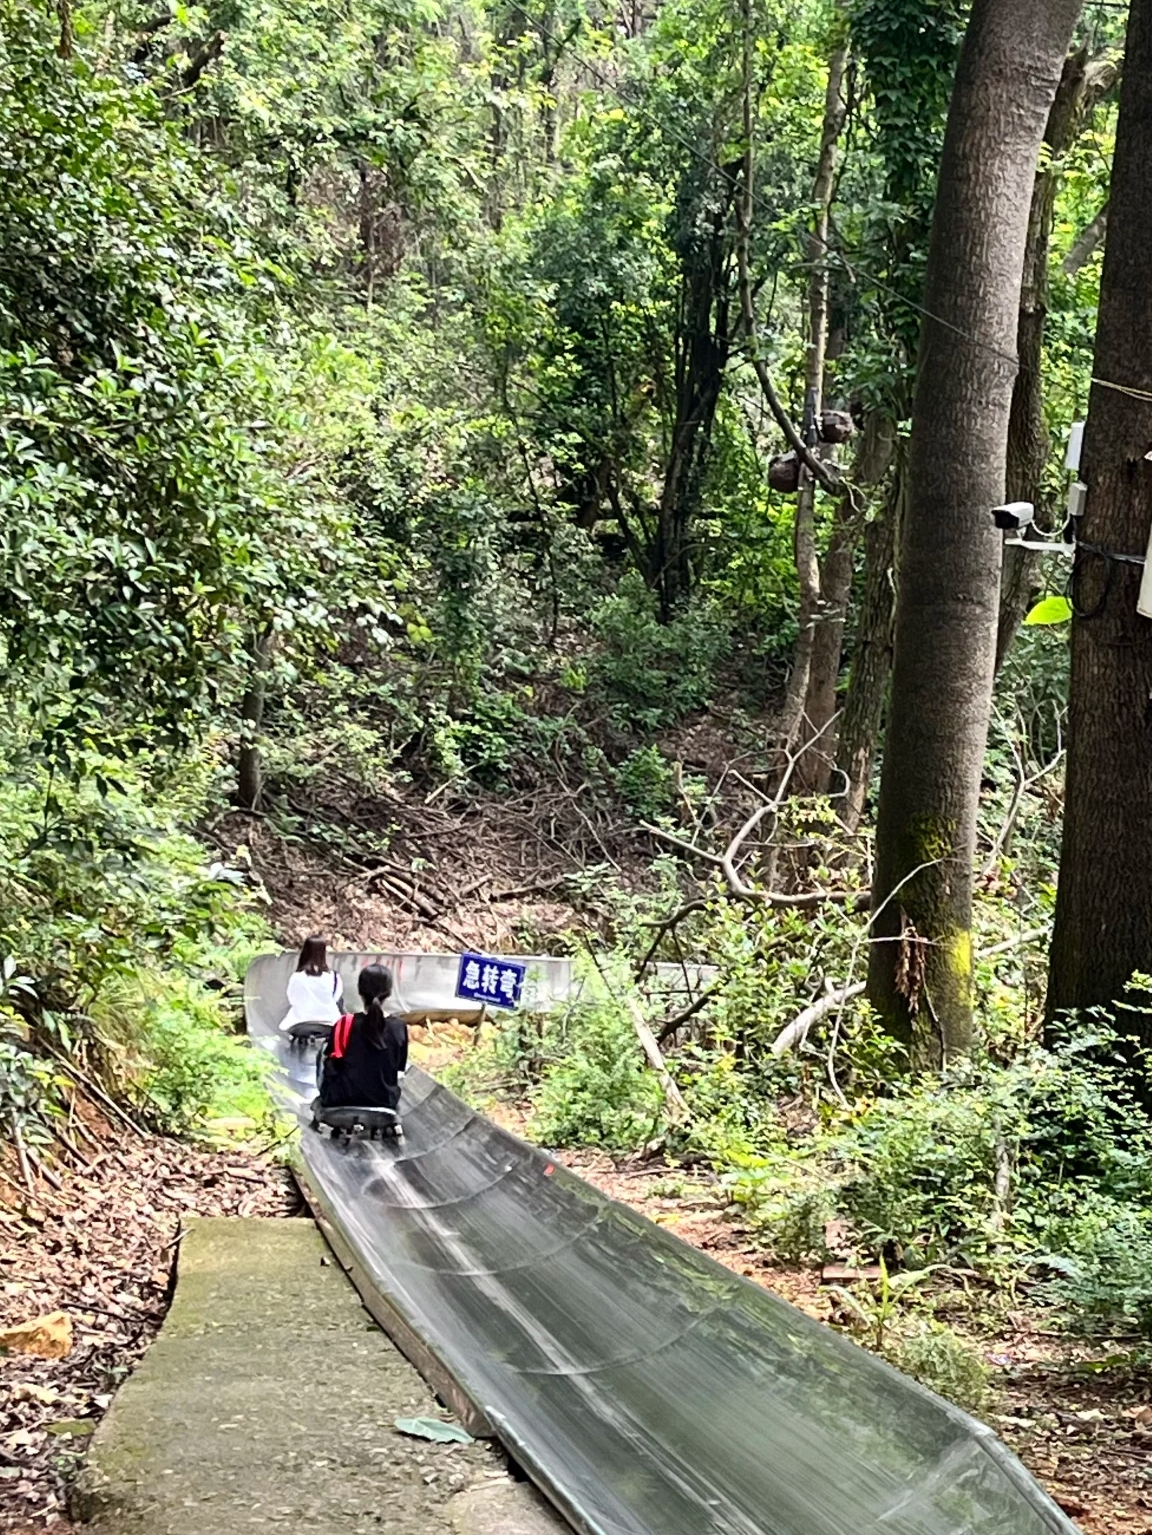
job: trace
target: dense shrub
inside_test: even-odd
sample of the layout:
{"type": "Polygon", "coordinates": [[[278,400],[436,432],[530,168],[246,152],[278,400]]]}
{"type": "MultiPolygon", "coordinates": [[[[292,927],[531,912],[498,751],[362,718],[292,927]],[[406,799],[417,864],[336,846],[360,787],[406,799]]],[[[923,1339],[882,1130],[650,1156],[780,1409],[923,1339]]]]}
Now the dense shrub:
{"type": "Polygon", "coordinates": [[[533,1094],[531,1128],[535,1137],[547,1144],[560,1146],[585,1144],[625,1150],[644,1144],[660,1123],[662,1104],[660,1088],[646,1067],[633,1030],[621,1006],[612,998],[574,1006],[546,1036],[547,1061],[539,1084],[533,1094]]]}
{"type": "Polygon", "coordinates": [[[710,695],[715,667],[728,645],[728,636],[714,612],[701,604],[665,624],[658,621],[655,597],[635,572],[623,577],[616,593],[605,599],[591,617],[600,648],[588,664],[589,692],[604,703],[615,721],[627,730],[655,730],[704,705],[710,695]]]}

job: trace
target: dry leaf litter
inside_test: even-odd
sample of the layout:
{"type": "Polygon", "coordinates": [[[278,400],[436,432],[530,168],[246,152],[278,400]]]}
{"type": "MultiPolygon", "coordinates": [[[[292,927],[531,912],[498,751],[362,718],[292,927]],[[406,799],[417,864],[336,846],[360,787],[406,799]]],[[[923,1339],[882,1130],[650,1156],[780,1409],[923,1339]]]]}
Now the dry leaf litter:
{"type": "Polygon", "coordinates": [[[60,1189],[37,1174],[32,1198],[14,1156],[0,1157],[0,1330],[8,1330],[6,1347],[0,1348],[0,1531],[13,1535],[46,1529],[67,1532],[67,1488],[83,1457],[87,1441],[116,1390],[156,1334],[167,1307],[182,1224],[194,1216],[282,1217],[302,1213],[298,1193],[285,1168],[244,1150],[211,1151],[162,1137],[134,1135],[78,1101],[69,1134],[75,1152],[62,1148],[52,1170],[60,1189]]]}

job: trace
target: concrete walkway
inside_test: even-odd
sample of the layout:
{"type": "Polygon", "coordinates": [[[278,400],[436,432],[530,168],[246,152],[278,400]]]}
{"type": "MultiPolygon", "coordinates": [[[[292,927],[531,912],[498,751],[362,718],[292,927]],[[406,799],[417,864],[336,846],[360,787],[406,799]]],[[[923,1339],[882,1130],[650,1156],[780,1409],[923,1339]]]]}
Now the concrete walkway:
{"type": "Polygon", "coordinates": [[[182,1242],[175,1300],[160,1335],[119,1393],[95,1435],[72,1505],[90,1535],[235,1535],[248,1531],[305,1531],[323,1535],[559,1535],[566,1529],[524,1483],[511,1480],[499,1451],[491,1444],[439,1445],[400,1436],[391,1427],[396,1417],[444,1416],[429,1389],[366,1313],[311,1222],[302,1220],[209,1219],[192,1222],[182,1242]]]}

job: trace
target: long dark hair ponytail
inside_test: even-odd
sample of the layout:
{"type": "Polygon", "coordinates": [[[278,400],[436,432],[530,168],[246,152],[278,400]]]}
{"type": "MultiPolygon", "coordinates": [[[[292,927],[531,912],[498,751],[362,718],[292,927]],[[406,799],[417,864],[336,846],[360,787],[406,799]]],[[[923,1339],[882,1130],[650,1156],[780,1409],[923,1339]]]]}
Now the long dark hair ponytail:
{"type": "Polygon", "coordinates": [[[393,988],[393,976],[385,966],[374,964],[363,968],[358,978],[358,991],[365,1006],[366,1038],[373,1047],[380,1049],[384,1048],[386,1016],[383,1003],[391,996],[393,988]]]}

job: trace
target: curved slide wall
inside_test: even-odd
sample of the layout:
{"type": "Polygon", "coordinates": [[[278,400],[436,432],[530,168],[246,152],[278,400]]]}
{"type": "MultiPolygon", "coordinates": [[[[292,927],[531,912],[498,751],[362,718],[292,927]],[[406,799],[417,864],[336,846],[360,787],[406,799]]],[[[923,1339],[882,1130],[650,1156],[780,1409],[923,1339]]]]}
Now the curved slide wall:
{"type": "MultiPolygon", "coordinates": [[[[473,1021],[480,1012],[475,1004],[454,996],[460,956],[456,954],[390,951],[381,953],[333,954],[330,961],[342,976],[346,1003],[351,1006],[356,996],[356,977],[364,964],[383,963],[392,970],[395,985],[394,1000],[397,1010],[411,1016],[454,1017],[473,1021]]],[[[551,957],[507,955],[527,967],[522,1006],[526,1010],[545,1010],[579,992],[579,982],[572,959],[551,957]]],[[[245,983],[248,993],[257,998],[262,1023],[272,1024],[284,1015],[287,982],[296,964],[296,953],[286,951],[278,955],[261,956],[251,966],[245,983]]],[[[651,990],[670,1004],[697,994],[716,974],[712,967],[660,963],[649,968],[651,990]]]]}
{"type": "MultiPolygon", "coordinates": [[[[438,1384],[447,1378],[537,1483],[581,1535],[1077,1535],[1074,1527],[992,1432],[757,1285],[742,1279],[587,1184],[475,1112],[420,1071],[404,1083],[404,1142],[335,1142],[305,1130],[301,1137],[302,1176],[319,1215],[376,1314],[393,1319],[398,1340],[438,1384]]],[[[312,1061],[287,1052],[274,1032],[283,1010],[284,960],[256,960],[246,986],[249,1027],[283,1062],[285,1088],[301,1106],[312,1094],[312,1061]]],[[[371,957],[360,956],[347,958],[350,972],[371,957]]]]}

